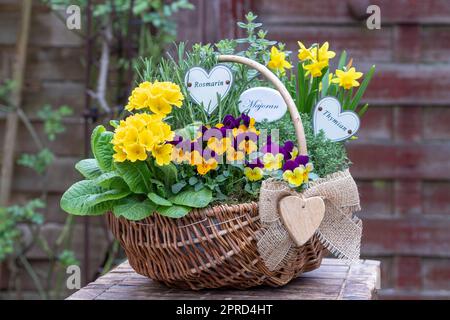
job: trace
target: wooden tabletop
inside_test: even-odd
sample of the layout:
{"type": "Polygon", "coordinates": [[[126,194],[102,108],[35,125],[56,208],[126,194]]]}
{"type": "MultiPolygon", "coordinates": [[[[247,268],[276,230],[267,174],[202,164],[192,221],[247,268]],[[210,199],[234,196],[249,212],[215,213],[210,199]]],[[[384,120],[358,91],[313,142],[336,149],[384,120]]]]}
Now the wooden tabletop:
{"type": "Polygon", "coordinates": [[[367,300],[376,298],[376,290],[380,288],[380,261],[368,260],[362,260],[358,263],[348,264],[342,260],[334,259],[324,259],[320,268],[310,272],[305,273],[282,288],[260,287],[247,290],[205,290],[197,292],[174,289],[169,288],[136,273],[126,261],[110,272],[96,280],[67,298],[69,300],[157,300],[161,299],[168,300],[189,299],[197,300],[212,299],[216,300],[252,299],[256,300],[265,299],[285,300],[290,299],[325,299],[329,300],[344,299],[367,300]]]}

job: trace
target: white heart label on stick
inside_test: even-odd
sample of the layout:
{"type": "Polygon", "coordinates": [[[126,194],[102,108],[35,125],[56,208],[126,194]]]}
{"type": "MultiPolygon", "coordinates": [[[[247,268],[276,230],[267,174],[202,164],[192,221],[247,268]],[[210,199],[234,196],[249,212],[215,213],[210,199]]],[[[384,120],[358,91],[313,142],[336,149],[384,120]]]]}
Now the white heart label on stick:
{"type": "Polygon", "coordinates": [[[198,104],[203,106],[205,111],[210,114],[217,108],[219,100],[218,95],[222,100],[229,92],[233,82],[233,76],[231,70],[227,67],[223,65],[216,65],[209,73],[202,68],[196,67],[189,69],[185,76],[185,85],[192,99],[198,104]]]}
{"type": "Polygon", "coordinates": [[[357,114],[352,111],[343,111],[339,102],[335,97],[325,97],[318,102],[314,110],[313,119],[313,123],[314,133],[317,135],[322,129],[327,138],[333,141],[341,141],[349,138],[355,134],[358,130],[360,125],[360,120],[357,114]]]}
{"type": "Polygon", "coordinates": [[[278,91],[271,88],[263,87],[254,87],[243,92],[240,97],[239,108],[239,112],[248,113],[249,116],[255,119],[255,121],[260,122],[267,120],[268,122],[272,122],[281,119],[287,111],[287,106],[281,95],[278,91]]]}

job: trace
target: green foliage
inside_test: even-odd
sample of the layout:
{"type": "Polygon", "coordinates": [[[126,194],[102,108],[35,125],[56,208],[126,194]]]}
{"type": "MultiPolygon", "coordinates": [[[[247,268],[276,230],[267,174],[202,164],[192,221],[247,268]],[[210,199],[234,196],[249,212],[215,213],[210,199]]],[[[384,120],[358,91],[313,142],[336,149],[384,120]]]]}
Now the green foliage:
{"type": "Polygon", "coordinates": [[[43,223],[43,215],[36,210],[45,208],[45,203],[38,199],[33,199],[22,206],[16,205],[8,207],[0,207],[0,262],[4,260],[8,255],[13,254],[21,236],[21,230],[17,227],[21,224],[28,223],[40,225],[43,223]]]}
{"type": "Polygon", "coordinates": [[[137,220],[141,220],[153,214],[156,208],[156,204],[151,201],[147,199],[143,199],[135,195],[131,195],[127,197],[120,200],[114,205],[113,212],[117,217],[123,216],[126,219],[135,221],[137,220]]]}
{"type": "Polygon", "coordinates": [[[71,116],[73,114],[73,110],[69,107],[65,105],[58,108],[54,110],[51,105],[44,105],[37,113],[38,117],[44,121],[44,130],[47,135],[48,139],[51,141],[55,140],[57,134],[61,133],[65,131],[65,127],[62,122],[64,118],[71,116]]]}
{"type": "MultiPolygon", "coordinates": [[[[350,164],[345,148],[344,143],[340,142],[334,142],[326,138],[322,131],[317,135],[314,134],[310,115],[306,114],[301,114],[302,121],[306,137],[308,152],[310,159],[314,165],[314,172],[320,176],[318,177],[323,177],[329,174],[346,169],[350,164]]],[[[296,142],[296,138],[293,123],[288,113],[282,119],[276,122],[268,123],[267,122],[260,124],[260,128],[270,131],[275,129],[279,130],[279,141],[285,141],[290,140],[296,142]]]]}
{"type": "Polygon", "coordinates": [[[180,218],[184,216],[190,212],[192,208],[184,206],[172,205],[174,206],[159,206],[156,210],[159,214],[172,218],[180,218]]]}
{"type": "Polygon", "coordinates": [[[96,159],[83,159],[76,164],[75,167],[86,179],[94,179],[98,177],[102,174],[102,172],[100,168],[96,159]]]}
{"type": "Polygon", "coordinates": [[[73,251],[69,250],[63,250],[58,256],[58,261],[63,268],[65,269],[69,266],[74,265],[80,265],[80,263],[78,259],[76,257],[73,251]]]}
{"type": "Polygon", "coordinates": [[[9,97],[11,92],[15,86],[15,82],[9,79],[7,79],[2,82],[4,83],[0,83],[0,102],[2,102],[7,105],[9,105],[9,97]]]}
{"type": "Polygon", "coordinates": [[[197,191],[190,189],[179,193],[170,198],[170,201],[175,204],[184,206],[188,206],[196,208],[202,208],[207,206],[211,202],[212,198],[212,190],[205,188],[197,191]]]}
{"type": "Polygon", "coordinates": [[[91,180],[82,180],[71,186],[63,195],[60,202],[61,208],[67,212],[76,215],[100,215],[111,210],[114,204],[114,201],[125,197],[130,194],[130,191],[125,189],[106,189],[98,186],[91,180]]]}
{"type": "Polygon", "coordinates": [[[91,136],[91,147],[93,154],[96,159],[101,170],[108,171],[112,169],[113,158],[112,157],[114,153],[113,148],[111,141],[113,137],[113,133],[109,131],[106,131],[105,127],[100,125],[95,128],[91,136]]]}
{"type": "Polygon", "coordinates": [[[39,174],[44,174],[48,167],[53,163],[54,159],[54,155],[47,147],[35,154],[22,154],[17,161],[17,163],[23,166],[30,168],[34,170],[39,174]]]}
{"type": "Polygon", "coordinates": [[[132,192],[139,194],[147,194],[153,191],[152,183],[151,180],[152,176],[149,168],[145,162],[139,161],[133,162],[134,163],[127,161],[123,162],[119,162],[115,163],[116,170],[124,180],[132,192]]]}

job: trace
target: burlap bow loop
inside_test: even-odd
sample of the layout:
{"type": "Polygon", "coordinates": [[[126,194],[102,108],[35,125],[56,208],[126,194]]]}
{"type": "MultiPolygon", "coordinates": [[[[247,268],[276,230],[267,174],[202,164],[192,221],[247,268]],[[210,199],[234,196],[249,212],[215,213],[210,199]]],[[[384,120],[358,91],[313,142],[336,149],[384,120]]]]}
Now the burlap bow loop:
{"type": "MultiPolygon", "coordinates": [[[[359,260],[360,246],[362,231],[362,221],[352,214],[360,209],[359,196],[357,187],[348,169],[328,176],[310,183],[307,189],[299,193],[290,188],[286,183],[271,179],[264,181],[261,187],[259,203],[259,214],[262,224],[262,228],[257,245],[261,257],[270,271],[281,269],[294,255],[296,246],[300,245],[302,241],[311,237],[315,233],[303,234],[303,240],[299,242],[297,229],[297,238],[293,237],[296,220],[308,219],[306,222],[318,226],[315,232],[324,246],[332,253],[339,258],[345,258],[351,260],[359,260]],[[311,217],[304,217],[296,216],[296,209],[290,209],[293,213],[280,215],[280,206],[284,203],[289,204],[288,208],[300,208],[301,204],[311,205],[312,210],[302,212],[303,216],[306,213],[311,217]],[[320,217],[320,202],[324,203],[323,217],[320,217]],[[286,221],[285,217],[289,217],[290,221],[286,221]]],[[[299,223],[306,223],[303,220],[299,223]]],[[[302,227],[301,231],[306,230],[302,227]]]]}

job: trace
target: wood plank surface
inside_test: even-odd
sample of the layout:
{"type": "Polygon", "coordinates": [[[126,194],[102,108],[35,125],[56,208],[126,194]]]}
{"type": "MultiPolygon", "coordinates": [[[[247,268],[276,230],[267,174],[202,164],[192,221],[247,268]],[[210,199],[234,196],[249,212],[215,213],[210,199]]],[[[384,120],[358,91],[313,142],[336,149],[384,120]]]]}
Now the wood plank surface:
{"type": "Polygon", "coordinates": [[[263,286],[247,290],[222,289],[218,290],[203,290],[198,292],[168,288],[164,285],[137,274],[126,261],[110,272],[96,280],[67,298],[69,300],[176,300],[180,299],[191,300],[263,300],[267,299],[284,300],[316,299],[325,300],[337,300],[346,299],[364,300],[376,298],[376,292],[380,287],[380,261],[368,260],[362,260],[358,263],[348,264],[342,260],[332,259],[324,259],[320,268],[304,274],[287,285],[280,288],[267,287],[263,286]]]}

